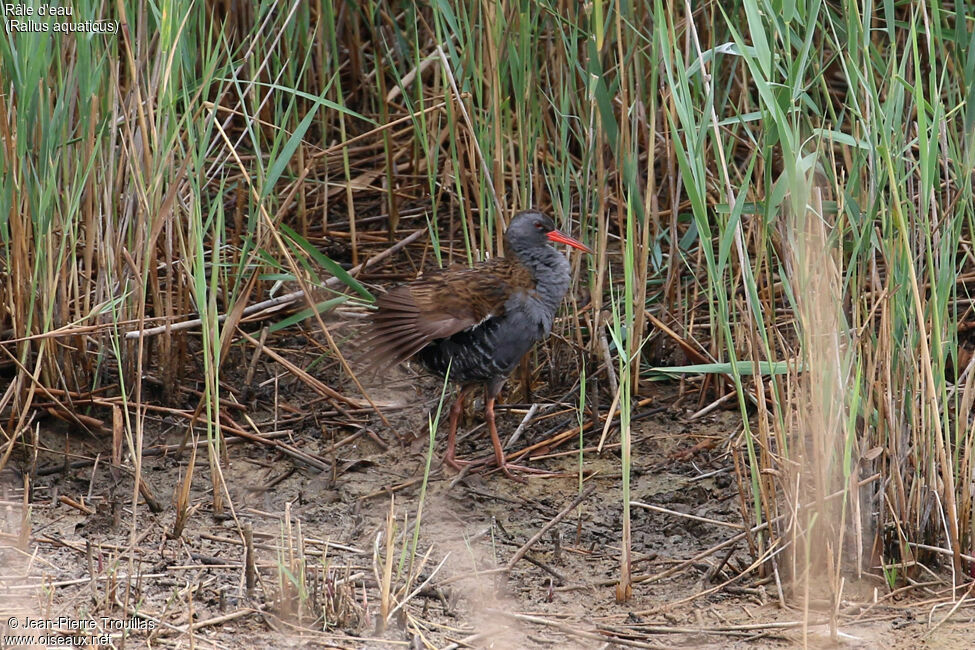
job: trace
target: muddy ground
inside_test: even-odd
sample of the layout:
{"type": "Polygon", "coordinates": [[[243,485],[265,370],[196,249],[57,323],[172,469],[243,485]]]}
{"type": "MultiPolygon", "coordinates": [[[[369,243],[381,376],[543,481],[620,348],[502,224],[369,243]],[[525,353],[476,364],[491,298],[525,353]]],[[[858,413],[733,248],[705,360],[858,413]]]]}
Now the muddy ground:
{"type": "MultiPolygon", "coordinates": [[[[815,602],[805,619],[798,597],[781,606],[773,577],[746,570],[753,560],[745,541],[693,559],[742,531],[741,505],[729,447],[742,428],[736,411],[719,411],[689,422],[697,396],[681,398],[676,384],[651,384],[647,401],[634,412],[632,499],[699,519],[634,507],[632,534],[633,598],[617,604],[622,511],[618,431],[611,431],[602,454],[593,450],[601,432],[586,432],[581,464],[587,498],[525,551],[509,572],[503,570],[520,549],[580,494],[578,435],[524,464],[553,473],[515,481],[496,473],[473,472],[461,477],[440,465],[444,436],[436,443],[418,531],[415,527],[428,449],[426,423],[440,390],[430,378],[402,375],[372,396],[387,406],[388,428],[367,410],[354,413],[361,425],[349,428],[334,426],[326,405],[295,382],[265,383],[248,407],[232,409],[232,418],[311,456],[328,462],[325,471],[275,447],[235,439],[220,466],[226,487],[224,514],[214,514],[211,470],[205,446],[197,456],[185,528],[175,536],[175,494],[189,467],[190,453],[175,454],[186,430],[186,418],[154,410],[146,418],[144,481],[163,510],[154,514],[142,499],[133,516],[131,461],[112,468],[110,441],[49,417],[34,422],[41,453],[20,446],[3,474],[3,635],[36,620],[96,620],[96,627],[82,632],[90,643],[107,631],[114,647],[274,648],[278,647],[425,648],[792,647],[806,637],[814,647],[965,648],[975,644],[972,610],[964,603],[944,622],[952,607],[918,594],[893,598],[881,579],[847,584],[839,610],[839,634],[834,641],[815,602]],[[256,584],[248,590],[242,538],[252,529],[257,569],[256,584]],[[383,630],[383,585],[388,585],[391,614],[383,630]],[[26,475],[29,511],[22,510],[26,475]]],[[[514,449],[573,428],[576,414],[567,404],[539,414],[514,449]]],[[[491,454],[477,401],[465,414],[458,456],[478,459],[491,454]]],[[[527,410],[514,405],[498,411],[502,438],[517,428],[527,410]]],[[[72,632],[63,621],[56,633],[72,632]]]]}

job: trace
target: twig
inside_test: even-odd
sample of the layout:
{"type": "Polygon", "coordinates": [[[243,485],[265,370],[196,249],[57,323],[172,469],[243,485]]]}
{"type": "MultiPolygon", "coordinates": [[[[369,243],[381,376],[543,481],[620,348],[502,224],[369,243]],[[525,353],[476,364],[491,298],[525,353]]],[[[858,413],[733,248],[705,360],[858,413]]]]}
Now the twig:
{"type": "Polygon", "coordinates": [[[506,569],[510,571],[532,546],[540,540],[545,533],[560,522],[563,518],[569,514],[592,494],[596,488],[596,484],[590,484],[567,505],[563,510],[547,523],[527,542],[517,551],[507,565],[506,569]]]}
{"type": "Polygon", "coordinates": [[[486,632],[474,634],[449,644],[440,650],[457,650],[462,647],[474,647],[474,644],[490,636],[490,634],[486,632]]]}
{"type": "Polygon", "coordinates": [[[278,440],[271,440],[259,435],[241,429],[234,432],[236,436],[274,448],[289,456],[293,459],[304,463],[320,471],[327,471],[330,467],[326,462],[308,453],[304,452],[289,444],[278,440]]]}
{"type": "Polygon", "coordinates": [[[411,593],[394,607],[389,613],[387,619],[392,617],[395,613],[426,587],[432,580],[444,565],[450,555],[449,551],[434,569],[427,579],[422,583],[411,593]]]}
{"type": "Polygon", "coordinates": [[[695,420],[709,413],[733,398],[737,395],[737,391],[730,391],[723,396],[712,402],[691,415],[687,416],[686,420],[691,421],[695,420]]]}
{"type": "Polygon", "coordinates": [[[711,566],[703,577],[702,580],[702,584],[707,584],[713,581],[714,579],[721,571],[728,562],[735,551],[736,545],[732,545],[727,548],[722,558],[719,558],[718,562],[711,566]]]}
{"type": "Polygon", "coordinates": [[[688,603],[700,598],[722,590],[729,585],[741,579],[747,574],[756,569],[769,559],[780,553],[790,546],[791,542],[785,542],[777,547],[776,549],[774,545],[770,547],[748,567],[736,575],[721,583],[711,588],[703,590],[686,597],[659,606],[652,609],[635,612],[636,616],[646,616],[655,615],[662,611],[678,605],[688,603]]]}
{"type": "MultiPolygon", "coordinates": [[[[339,544],[324,540],[305,538],[305,543],[330,548],[334,548],[364,556],[367,552],[353,547],[339,544]]],[[[213,534],[204,532],[199,535],[202,538],[221,543],[228,544],[234,546],[243,546],[242,540],[238,539],[218,536],[213,534]]],[[[279,545],[260,543],[255,543],[254,547],[258,549],[274,551],[281,551],[282,547],[279,545]]],[[[304,553],[307,555],[316,556],[322,555],[323,551],[305,549],[304,553]]],[[[262,534],[258,531],[253,534],[258,537],[276,537],[273,535],[262,534]]]]}
{"type": "Polygon", "coordinates": [[[527,426],[539,409],[539,403],[534,403],[530,408],[517,428],[504,445],[505,450],[509,449],[520,437],[527,426]]]}
{"type": "Polygon", "coordinates": [[[560,585],[565,584],[566,580],[562,574],[528,554],[525,554],[523,558],[526,561],[536,566],[552,576],[557,580],[558,580],[560,585]]]}
{"type": "Polygon", "coordinates": [[[655,634],[711,635],[734,636],[747,636],[754,633],[750,631],[743,631],[725,630],[719,627],[709,628],[695,628],[676,626],[650,625],[635,625],[631,628],[624,628],[608,625],[598,624],[597,629],[618,635],[624,634],[633,635],[638,632],[646,635],[655,634]]]}
{"type": "Polygon", "coordinates": [[[58,498],[60,502],[90,516],[94,514],[95,510],[76,500],[66,495],[62,495],[58,498]]]}
{"type": "MultiPolygon", "coordinates": [[[[337,402],[341,402],[356,408],[365,408],[364,404],[359,401],[347,397],[336,391],[311,375],[307,372],[270,348],[265,346],[264,353],[270,358],[320,395],[333,399],[333,406],[346,416],[349,416],[337,402]]],[[[238,332],[254,346],[259,342],[243,330],[238,328],[238,332]]]]}
{"type": "MultiPolygon", "coordinates": [[[[133,330],[125,333],[124,339],[129,340],[158,335],[166,332],[179,331],[192,328],[202,324],[202,318],[192,318],[181,322],[170,323],[140,330],[133,330]]],[[[298,301],[304,297],[304,291],[298,291],[266,300],[246,307],[241,314],[242,318],[264,310],[278,309],[298,301]]],[[[227,318],[229,314],[222,314],[216,318],[218,323],[223,323],[227,318]]]]}
{"type": "Polygon", "coordinates": [[[254,347],[254,351],[246,372],[243,385],[246,389],[251,386],[255,372],[267,338],[269,327],[266,326],[261,329],[261,333],[258,344],[254,347]]]}
{"type": "MultiPolygon", "coordinates": [[[[916,548],[941,554],[949,557],[953,556],[953,551],[949,549],[923,544],[911,542],[908,542],[908,545],[916,548]]],[[[975,563],[975,557],[963,553],[959,553],[960,558],[968,562],[975,563]]]]}
{"type": "MultiPolygon", "coordinates": [[[[768,527],[767,521],[748,530],[742,532],[699,553],[688,559],[683,561],[664,571],[658,573],[640,581],[650,583],[658,581],[682,570],[688,566],[723,549],[730,545],[735,544],[749,535],[755,533],[768,527]]],[[[784,518],[784,515],[780,515],[776,520],[784,518]]]]}
{"type": "Polygon", "coordinates": [[[486,185],[491,189],[490,194],[493,200],[497,214],[503,214],[503,210],[488,162],[481,149],[476,133],[477,133],[466,106],[462,100],[462,96],[458,88],[453,72],[443,48],[438,44],[436,51],[442,63],[443,70],[453,92],[456,104],[461,113],[468,128],[470,137],[486,180],[486,185]]]}
{"type": "Polygon", "coordinates": [[[683,513],[658,506],[637,501],[630,501],[630,505],[662,513],[686,518],[705,523],[732,528],[738,530],[745,530],[743,525],[730,522],[726,522],[698,516],[687,513],[683,513]]]}
{"type": "Polygon", "coordinates": [[[43,581],[39,583],[19,584],[9,584],[4,587],[5,590],[14,591],[35,591],[48,590],[52,588],[56,588],[80,585],[90,583],[93,579],[100,582],[113,581],[116,585],[128,580],[144,580],[154,578],[164,578],[169,575],[165,573],[152,573],[150,574],[141,574],[129,576],[124,574],[108,576],[103,575],[92,578],[91,576],[82,578],[52,582],[43,581]]]}
{"type": "MultiPolygon", "coordinates": [[[[541,448],[554,449],[571,439],[577,439],[579,434],[579,427],[577,424],[563,431],[506,456],[508,461],[515,461],[541,448]]],[[[617,400],[607,416],[609,423],[604,430],[614,425],[616,419],[619,415],[618,402],[617,400]]],[[[656,398],[648,397],[636,403],[632,408],[640,408],[653,402],[656,398]]],[[[593,421],[584,424],[582,429],[584,433],[592,429],[593,421]]],[[[663,411],[667,407],[660,407],[648,410],[647,414],[663,411]]]]}
{"type": "Polygon", "coordinates": [[[617,395],[619,390],[618,381],[613,364],[605,328],[600,328],[598,339],[600,351],[603,357],[611,394],[617,395]]]}
{"type": "Polygon", "coordinates": [[[420,476],[396,485],[383,488],[365,495],[358,497],[358,501],[363,501],[380,496],[387,495],[394,493],[400,490],[422,482],[424,477],[420,476]]]}
{"type": "MultiPolygon", "coordinates": [[[[968,596],[970,596],[975,586],[974,582],[970,588],[961,596],[948,613],[937,623],[932,626],[925,634],[923,638],[926,640],[959,609],[968,596]]],[[[929,614],[929,624],[934,612],[938,605],[934,605],[929,614]]]]}
{"type": "Polygon", "coordinates": [[[514,613],[487,608],[486,612],[503,616],[517,620],[552,627],[572,636],[604,642],[609,641],[614,644],[642,648],[648,648],[658,650],[668,650],[670,646],[654,644],[630,640],[611,635],[595,633],[577,629],[563,623],[536,616],[514,613]]]}
{"type": "MultiPolygon", "coordinates": [[[[301,300],[305,297],[305,292],[301,290],[276,297],[246,307],[241,314],[241,318],[250,316],[265,310],[277,310],[301,300]]],[[[175,323],[170,323],[140,330],[128,331],[123,338],[128,340],[158,335],[168,331],[178,331],[195,327],[202,324],[202,318],[192,318],[175,323]]],[[[413,242],[425,233],[428,229],[424,228],[418,230],[360,264],[352,268],[348,273],[354,276],[366,268],[378,262],[413,242]]],[[[342,281],[337,277],[330,277],[323,283],[325,287],[333,287],[342,281]]],[[[217,322],[222,323],[227,319],[228,313],[218,316],[217,322]]]]}
{"type": "MultiPolygon", "coordinates": [[[[179,444],[153,446],[142,451],[143,457],[165,456],[176,451],[180,448],[179,444]]],[[[65,463],[56,463],[36,469],[35,476],[45,476],[65,471],[65,463]]],[[[68,470],[78,469],[92,465],[96,462],[96,458],[86,458],[73,461],[66,466],[68,470]]],[[[269,432],[260,436],[269,440],[273,438],[289,436],[294,433],[290,428],[282,430],[269,432]]],[[[225,444],[238,444],[249,441],[249,439],[238,437],[237,431],[229,431],[225,444]]],[[[190,446],[199,447],[209,445],[206,440],[193,442],[190,446]]]]}

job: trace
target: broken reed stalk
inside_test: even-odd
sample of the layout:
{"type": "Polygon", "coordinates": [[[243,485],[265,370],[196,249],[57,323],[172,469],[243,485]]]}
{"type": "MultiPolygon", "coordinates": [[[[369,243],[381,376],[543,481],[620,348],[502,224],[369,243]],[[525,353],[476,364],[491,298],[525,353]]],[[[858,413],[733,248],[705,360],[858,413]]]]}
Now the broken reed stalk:
{"type": "Polygon", "coordinates": [[[256,559],[253,538],[253,527],[249,522],[245,522],[242,527],[244,550],[244,559],[245,585],[248,595],[252,597],[257,581],[256,559]]]}
{"type": "MultiPolygon", "coordinates": [[[[392,608],[391,600],[392,572],[394,558],[395,518],[395,495],[390,493],[390,500],[385,529],[385,559],[383,563],[382,576],[376,571],[376,577],[380,587],[380,615],[377,621],[377,633],[381,634],[385,631],[389,615],[392,608]]],[[[378,565],[379,541],[382,531],[377,536],[374,559],[374,566],[378,565]]]]}
{"type": "MultiPolygon", "coordinates": [[[[805,559],[794,576],[802,581],[803,594],[834,599],[840,591],[844,533],[848,525],[848,504],[859,497],[859,491],[851,491],[836,507],[824,499],[827,495],[848,486],[853,471],[852,456],[855,432],[848,428],[850,408],[855,408],[859,387],[852,380],[849,329],[844,316],[835,246],[828,237],[822,215],[822,200],[819,188],[812,187],[803,195],[808,197],[800,212],[793,215],[789,240],[794,294],[798,303],[798,318],[801,329],[804,373],[798,378],[797,397],[807,408],[798,423],[800,434],[794,452],[799,462],[793,476],[787,477],[786,484],[799,486],[798,492],[790,495],[797,508],[802,494],[814,493],[815,507],[798,510],[808,532],[799,541],[803,546],[793,549],[794,555],[805,559]],[[825,575],[830,579],[827,584],[812,577],[825,575]],[[826,595],[819,592],[828,586],[826,595]]],[[[836,635],[836,619],[831,617],[831,634],[836,635]]]]}
{"type": "Polygon", "coordinates": [[[177,485],[177,489],[173,496],[173,502],[176,512],[176,516],[171,530],[168,534],[169,539],[177,539],[181,537],[193,509],[190,502],[190,495],[194,473],[199,440],[194,439],[185,475],[177,485]]]}

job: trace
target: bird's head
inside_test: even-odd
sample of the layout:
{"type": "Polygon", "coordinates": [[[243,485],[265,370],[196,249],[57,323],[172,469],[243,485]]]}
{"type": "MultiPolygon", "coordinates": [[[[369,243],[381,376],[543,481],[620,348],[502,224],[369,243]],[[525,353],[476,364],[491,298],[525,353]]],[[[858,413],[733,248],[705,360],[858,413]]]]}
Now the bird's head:
{"type": "Polygon", "coordinates": [[[565,244],[591,254],[593,251],[583,243],[557,230],[551,218],[546,215],[536,211],[529,210],[517,213],[512,219],[505,233],[505,241],[508,248],[516,251],[529,249],[544,246],[552,242],[565,244]]]}

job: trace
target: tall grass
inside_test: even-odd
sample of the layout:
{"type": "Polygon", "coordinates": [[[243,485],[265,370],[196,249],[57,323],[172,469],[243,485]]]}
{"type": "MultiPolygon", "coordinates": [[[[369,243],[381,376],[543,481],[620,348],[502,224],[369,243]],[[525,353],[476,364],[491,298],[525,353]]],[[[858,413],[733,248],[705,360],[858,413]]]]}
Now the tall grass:
{"type": "MultiPolygon", "coordinates": [[[[810,571],[825,566],[834,598],[847,572],[906,577],[944,562],[955,584],[965,579],[975,538],[972,504],[974,372],[958,341],[968,321],[975,157],[975,26],[969,5],[746,2],[697,6],[656,0],[653,4],[547,1],[526,4],[452,3],[261,3],[225,28],[207,4],[173,1],[159,14],[137,3],[75,3],[78,14],[124,19],[129,29],[120,38],[6,33],[0,41],[2,172],[0,176],[0,347],[10,385],[0,397],[8,442],[21,436],[39,393],[68,415],[83,410],[71,401],[105,386],[142,405],[147,377],[170,394],[188,372],[203,371],[205,389],[199,412],[219,449],[220,374],[245,305],[270,296],[278,282],[292,282],[312,294],[319,267],[308,247],[344,237],[350,265],[362,260],[363,216],[383,215],[379,234],[392,241],[410,214],[423,214],[437,234],[436,262],[468,262],[500,252],[504,221],[516,209],[537,205],[593,243],[597,255],[573,270],[592,307],[567,320],[547,351],[572,374],[581,370],[565,340],[588,347],[586,384],[606,389],[617,371],[624,413],[653,361],[646,348],[648,310],[724,369],[702,385],[733,387],[743,416],[744,434],[727,444],[749,503],[742,516],[767,527],[749,542],[767,569],[808,589],[810,571]],[[198,334],[175,327],[155,337],[122,338],[125,332],[201,318],[202,364],[187,356],[198,334]],[[619,363],[605,363],[598,342],[609,328],[619,363]],[[464,244],[463,260],[440,244],[458,234],[464,244]]],[[[138,407],[124,427],[136,468],[143,439],[138,407]]],[[[621,511],[628,512],[629,448],[624,427],[621,511]]]]}

